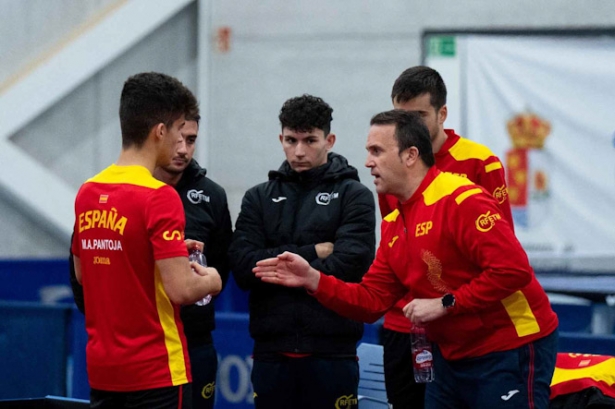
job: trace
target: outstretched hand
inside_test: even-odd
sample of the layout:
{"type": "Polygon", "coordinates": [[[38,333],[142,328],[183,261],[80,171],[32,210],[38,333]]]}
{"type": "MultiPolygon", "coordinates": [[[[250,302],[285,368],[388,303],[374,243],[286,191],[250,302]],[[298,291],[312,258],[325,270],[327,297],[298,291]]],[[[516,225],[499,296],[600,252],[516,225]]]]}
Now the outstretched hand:
{"type": "Polygon", "coordinates": [[[276,257],[262,260],[256,263],[256,267],[252,269],[258,279],[259,278],[264,282],[281,285],[289,287],[303,287],[311,291],[316,291],[320,277],[320,273],[311,267],[308,262],[299,255],[289,252],[285,252],[276,257]]]}

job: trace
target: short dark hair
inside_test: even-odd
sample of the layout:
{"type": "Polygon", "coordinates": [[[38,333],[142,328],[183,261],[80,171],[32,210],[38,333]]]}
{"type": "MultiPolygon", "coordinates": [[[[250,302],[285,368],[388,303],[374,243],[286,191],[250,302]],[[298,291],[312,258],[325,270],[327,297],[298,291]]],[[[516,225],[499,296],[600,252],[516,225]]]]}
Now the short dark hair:
{"type": "Polygon", "coordinates": [[[411,147],[416,147],[423,162],[429,167],[433,166],[435,161],[429,132],[423,120],[418,113],[405,111],[405,110],[396,109],[379,113],[372,117],[369,125],[396,125],[395,136],[400,153],[411,147]]]}
{"type": "Polygon", "coordinates": [[[283,105],[280,111],[279,118],[282,128],[288,128],[295,131],[304,132],[308,132],[315,128],[323,130],[326,137],[330,133],[333,109],[321,98],[306,94],[301,96],[288,99],[283,105]]]}
{"type": "Polygon", "coordinates": [[[200,123],[201,116],[197,113],[195,115],[191,114],[187,114],[185,117],[186,121],[194,121],[197,123],[197,127],[200,123]]]}
{"type": "Polygon", "coordinates": [[[161,73],[149,72],[134,75],[128,78],[125,83],[121,94],[119,114],[122,134],[122,147],[127,148],[133,146],[140,147],[144,144],[151,129],[159,123],[163,123],[170,128],[174,122],[183,115],[193,118],[197,117],[199,113],[197,100],[191,91],[175,78],[161,73]]]}
{"type": "Polygon", "coordinates": [[[391,96],[392,101],[402,103],[406,102],[419,96],[426,93],[430,93],[430,103],[437,111],[446,104],[447,93],[446,86],[442,78],[438,72],[430,67],[422,66],[416,66],[407,69],[399,75],[394,84],[392,89],[391,96]]]}

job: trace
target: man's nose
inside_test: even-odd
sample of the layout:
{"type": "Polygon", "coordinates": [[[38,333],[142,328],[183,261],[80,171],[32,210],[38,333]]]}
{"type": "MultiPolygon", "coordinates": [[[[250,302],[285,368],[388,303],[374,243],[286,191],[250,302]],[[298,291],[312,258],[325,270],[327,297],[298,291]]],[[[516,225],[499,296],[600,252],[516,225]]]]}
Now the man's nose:
{"type": "Polygon", "coordinates": [[[185,140],[182,140],[178,142],[177,151],[177,153],[183,155],[187,154],[187,145],[185,140]]]}
{"type": "Polygon", "coordinates": [[[305,148],[302,143],[298,143],[295,148],[295,156],[300,157],[304,156],[305,154],[305,148]]]}

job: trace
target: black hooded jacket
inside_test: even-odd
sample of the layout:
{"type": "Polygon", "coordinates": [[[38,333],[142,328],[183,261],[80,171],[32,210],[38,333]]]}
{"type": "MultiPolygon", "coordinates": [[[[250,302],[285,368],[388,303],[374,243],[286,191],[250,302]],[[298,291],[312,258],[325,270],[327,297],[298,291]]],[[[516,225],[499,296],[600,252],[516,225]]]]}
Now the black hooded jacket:
{"type": "Polygon", "coordinates": [[[356,343],[363,335],[363,324],[342,317],[321,305],[303,289],[296,289],[263,283],[254,276],[252,269],[257,261],[289,251],[299,254],[317,270],[349,282],[359,282],[373,260],[375,248],[375,207],[373,195],[370,190],[359,182],[357,170],[341,155],[329,153],[327,163],[317,168],[298,173],[285,161],[278,171],[269,171],[269,180],[246,191],[229,252],[233,274],[238,285],[245,290],[250,290],[250,333],[255,342],[253,356],[257,359],[276,353],[306,353],[324,356],[349,356],[356,354],[356,343]],[[334,242],[334,252],[323,260],[317,257],[315,245],[324,242],[334,242]]]}
{"type": "MultiPolygon", "coordinates": [[[[228,250],[232,235],[232,227],[225,190],[219,185],[206,177],[206,170],[200,167],[194,159],[184,171],[181,178],[175,187],[182,201],[186,219],[185,238],[197,240],[203,242],[205,246],[204,251],[208,266],[216,268],[222,278],[223,288],[227,281],[229,274],[228,250]]],[[[214,314],[214,301],[204,306],[189,305],[181,307],[181,315],[187,340],[190,346],[206,343],[211,343],[211,332],[215,327],[214,314]]]]}
{"type": "MultiPolygon", "coordinates": [[[[201,241],[205,244],[205,253],[208,265],[216,268],[220,275],[224,286],[228,280],[229,272],[228,249],[232,235],[232,227],[225,190],[206,176],[206,170],[200,167],[197,162],[193,159],[184,171],[180,180],[175,187],[182,201],[186,219],[185,238],[201,241]]],[[[181,307],[181,316],[184,326],[185,335],[190,346],[195,346],[212,343],[211,331],[215,328],[214,302],[204,306],[189,305],[181,307]]],[[[84,312],[83,291],[82,287],[76,280],[73,262],[71,253],[69,258],[70,278],[75,302],[80,311],[84,312]]]]}

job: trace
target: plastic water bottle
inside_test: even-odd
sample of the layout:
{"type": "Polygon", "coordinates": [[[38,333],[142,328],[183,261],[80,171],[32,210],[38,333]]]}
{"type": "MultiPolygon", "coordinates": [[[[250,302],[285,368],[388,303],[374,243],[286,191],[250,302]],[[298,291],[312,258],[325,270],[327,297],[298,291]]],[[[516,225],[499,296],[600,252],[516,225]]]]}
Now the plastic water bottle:
{"type": "Polygon", "coordinates": [[[414,325],[411,332],[411,345],[413,361],[414,378],[417,383],[423,383],[432,382],[434,379],[434,371],[433,360],[432,345],[427,338],[425,330],[426,328],[414,325]]]}
{"type": "MultiPolygon", "coordinates": [[[[196,249],[191,251],[188,258],[190,262],[196,262],[202,266],[207,267],[206,257],[200,250],[196,249]]],[[[209,304],[212,298],[213,297],[209,294],[202,299],[196,302],[195,305],[199,306],[203,306],[209,304]]]]}

